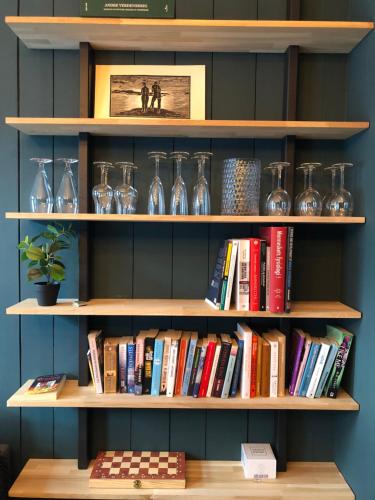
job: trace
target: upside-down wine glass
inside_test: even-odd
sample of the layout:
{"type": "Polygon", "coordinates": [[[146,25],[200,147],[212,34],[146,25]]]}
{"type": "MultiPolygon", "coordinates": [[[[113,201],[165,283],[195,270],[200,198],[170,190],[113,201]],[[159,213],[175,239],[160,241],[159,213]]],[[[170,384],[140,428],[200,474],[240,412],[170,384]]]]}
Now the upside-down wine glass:
{"type": "Polygon", "coordinates": [[[214,155],[210,152],[198,152],[193,155],[193,158],[197,160],[198,164],[198,177],[197,182],[193,189],[192,211],[194,215],[210,215],[211,211],[210,193],[207,179],[206,179],[204,170],[206,161],[214,155]]]}
{"type": "Polygon", "coordinates": [[[78,213],[78,200],[77,191],[75,186],[73,174],[72,169],[72,165],[78,163],[78,159],[61,158],[55,161],[64,162],[64,171],[62,179],[57,193],[55,202],[57,211],[59,213],[78,213]]]}
{"type": "Polygon", "coordinates": [[[297,203],[296,208],[298,215],[303,216],[320,216],[322,211],[322,199],[320,194],[317,190],[313,188],[312,178],[314,170],[318,169],[321,165],[321,163],[303,163],[300,168],[307,172],[308,176],[308,185],[306,189],[299,195],[297,203]]]}
{"type": "Polygon", "coordinates": [[[171,215],[188,215],[188,202],[186,186],[182,177],[182,161],[189,159],[189,153],[185,152],[174,152],[170,154],[170,159],[176,160],[177,172],[177,176],[174,184],[172,188],[170,207],[170,211],[171,215]]]}
{"type": "Polygon", "coordinates": [[[304,176],[303,179],[303,190],[298,193],[295,197],[294,206],[294,211],[296,215],[300,215],[299,210],[299,204],[298,206],[299,199],[304,191],[307,189],[308,185],[308,173],[307,169],[303,166],[299,166],[296,170],[302,171],[304,176]]]}
{"type": "Polygon", "coordinates": [[[353,167],[353,163],[338,163],[333,165],[332,165],[331,169],[340,172],[340,182],[339,187],[334,193],[330,199],[329,204],[329,216],[352,216],[354,204],[352,194],[344,187],[345,181],[345,169],[348,168],[353,167]]]}
{"type": "Polygon", "coordinates": [[[330,166],[325,168],[325,172],[326,171],[331,173],[331,191],[326,194],[323,200],[323,215],[326,216],[331,216],[332,207],[331,205],[331,201],[336,195],[336,186],[337,172],[337,168],[333,166],[330,166]]]}
{"type": "Polygon", "coordinates": [[[155,162],[155,174],[150,186],[149,190],[148,205],[148,215],[165,215],[165,202],[164,191],[163,186],[159,174],[160,160],[167,160],[167,153],[163,152],[149,152],[148,155],[149,159],[153,159],[155,162]]]}
{"type": "Polygon", "coordinates": [[[92,163],[94,166],[99,168],[101,173],[101,177],[100,184],[93,187],[92,194],[95,206],[95,213],[100,214],[110,214],[112,209],[113,195],[114,197],[113,190],[108,184],[108,170],[114,168],[112,164],[108,162],[99,162],[101,161],[92,163]]]}
{"type": "Polygon", "coordinates": [[[35,163],[38,169],[37,173],[34,180],[30,195],[30,208],[32,213],[52,213],[53,207],[53,197],[51,187],[49,183],[45,167],[46,164],[52,163],[52,159],[38,158],[32,158],[30,161],[35,163]]]}
{"type": "Polygon", "coordinates": [[[275,189],[268,195],[266,203],[266,207],[267,215],[272,216],[287,216],[290,214],[291,206],[291,202],[290,197],[287,191],[283,188],[282,183],[282,178],[283,170],[290,166],[290,163],[286,162],[274,162],[269,165],[275,168],[277,173],[277,185],[275,189]]]}
{"type": "Polygon", "coordinates": [[[135,214],[138,197],[138,191],[133,187],[132,182],[132,176],[133,172],[137,170],[138,167],[132,162],[117,162],[115,165],[122,169],[123,173],[123,183],[115,188],[116,212],[119,214],[135,214]]]}
{"type": "Polygon", "coordinates": [[[271,181],[271,189],[266,195],[263,204],[264,213],[267,214],[268,212],[268,206],[267,201],[269,196],[276,187],[276,168],[273,163],[269,165],[263,168],[265,169],[263,170],[271,172],[272,176],[271,181]]]}

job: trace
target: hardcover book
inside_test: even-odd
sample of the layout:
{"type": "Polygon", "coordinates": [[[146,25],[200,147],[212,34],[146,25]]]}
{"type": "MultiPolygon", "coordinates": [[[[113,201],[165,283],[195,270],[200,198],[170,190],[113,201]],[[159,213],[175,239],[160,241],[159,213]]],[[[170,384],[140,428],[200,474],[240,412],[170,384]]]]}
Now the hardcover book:
{"type": "Polygon", "coordinates": [[[261,240],[257,238],[250,238],[250,289],[249,306],[249,310],[254,311],[260,311],[260,242],[261,240]]]}
{"type": "Polygon", "coordinates": [[[164,340],[162,332],[155,338],[154,353],[154,357],[152,374],[151,395],[154,396],[159,396],[160,393],[161,377],[162,366],[163,358],[164,340]]]}
{"type": "Polygon", "coordinates": [[[268,332],[263,334],[264,339],[269,343],[270,347],[270,372],[269,397],[278,397],[278,386],[279,364],[279,343],[277,338],[273,333],[268,332]]]}
{"type": "Polygon", "coordinates": [[[216,350],[217,342],[217,338],[216,334],[208,334],[207,338],[208,342],[205,359],[199,391],[199,397],[206,397],[208,389],[210,377],[213,365],[216,350]]]}
{"type": "Polygon", "coordinates": [[[236,340],[232,339],[232,346],[230,352],[223,387],[222,391],[221,398],[228,398],[234,371],[238,350],[238,345],[236,340]]]}
{"type": "Polygon", "coordinates": [[[118,350],[119,338],[107,338],[104,342],[104,393],[117,393],[117,383],[118,375],[117,371],[118,365],[118,350]]]}
{"type": "Polygon", "coordinates": [[[182,393],[183,396],[187,396],[189,387],[192,369],[193,364],[194,360],[196,347],[198,339],[198,332],[193,332],[190,339],[189,347],[187,356],[186,365],[183,382],[182,393]]]}
{"type": "Polygon", "coordinates": [[[127,337],[119,338],[118,351],[118,366],[119,388],[119,393],[127,393],[127,346],[128,342],[127,337]]]}
{"type": "Polygon", "coordinates": [[[294,227],[289,225],[287,234],[286,253],[286,267],[285,290],[285,312],[291,312],[292,288],[292,279],[293,257],[294,235],[294,227]]]}
{"type": "Polygon", "coordinates": [[[261,380],[262,360],[262,350],[263,344],[261,341],[261,336],[257,334],[256,334],[258,338],[257,349],[257,360],[256,381],[256,397],[259,397],[261,392],[261,380]]]}
{"type": "Polygon", "coordinates": [[[188,390],[187,395],[192,397],[193,393],[195,384],[196,377],[198,372],[199,362],[203,344],[203,340],[199,339],[196,346],[192,365],[191,373],[188,390]]]}
{"type": "Polygon", "coordinates": [[[232,240],[232,248],[229,267],[227,285],[224,306],[221,303],[221,309],[227,310],[231,309],[230,308],[233,286],[235,272],[238,248],[238,240],[232,240]]]}
{"type": "Polygon", "coordinates": [[[88,339],[91,356],[91,359],[94,376],[96,392],[98,394],[102,394],[104,389],[103,384],[103,336],[101,330],[93,331],[88,334],[88,339]]]}
{"type": "Polygon", "coordinates": [[[191,334],[191,332],[183,332],[180,342],[180,346],[177,365],[177,370],[175,386],[175,395],[179,397],[182,393],[183,378],[185,369],[188,350],[189,343],[191,334]]]}
{"type": "Polygon", "coordinates": [[[134,394],[135,392],[135,366],[136,348],[136,344],[133,339],[133,341],[128,343],[127,348],[127,387],[128,393],[134,394]]]}
{"type": "Polygon", "coordinates": [[[151,335],[146,337],[145,340],[144,363],[144,382],[143,389],[142,393],[147,395],[151,394],[152,374],[153,370],[154,352],[155,338],[158,332],[157,330],[153,331],[151,335]]]}
{"type": "Polygon", "coordinates": [[[174,393],[175,382],[176,376],[178,356],[179,347],[181,335],[182,331],[176,331],[171,334],[171,342],[170,353],[168,363],[168,370],[167,389],[166,393],[167,397],[173,397],[174,393]]]}
{"type": "Polygon", "coordinates": [[[329,374],[331,373],[332,367],[336,358],[339,347],[336,341],[333,341],[329,352],[325,366],[324,366],[322,374],[315,394],[315,398],[320,398],[322,395],[328,379],[329,374]]]}
{"type": "Polygon", "coordinates": [[[218,361],[220,356],[221,348],[221,340],[220,336],[217,336],[217,342],[216,344],[214,357],[211,370],[208,386],[206,397],[211,397],[217,368],[218,361]]]}
{"type": "Polygon", "coordinates": [[[331,344],[333,341],[330,339],[321,338],[320,341],[321,346],[319,352],[312,376],[307,390],[306,397],[309,398],[314,398],[318,385],[320,379],[330,350],[331,344]]]}
{"type": "MultiPolygon", "coordinates": [[[[154,451],[150,452],[142,451],[107,451],[105,452],[99,452],[94,463],[89,482],[89,487],[100,488],[148,489],[155,488],[159,489],[166,488],[185,488],[186,478],[185,454],[181,452],[158,452],[154,451]]],[[[129,498],[134,495],[125,494],[124,497],[129,498]]]]}
{"type": "Polygon", "coordinates": [[[335,340],[339,346],[336,358],[328,380],[325,392],[326,396],[332,398],[336,398],[341,382],[353,339],[353,334],[343,328],[327,325],[327,338],[335,340]]]}
{"type": "Polygon", "coordinates": [[[306,397],[308,387],[314,370],[315,366],[319,353],[321,345],[318,339],[313,338],[312,341],[305,369],[302,378],[300,387],[298,392],[298,396],[302,397],[306,397]]]}
{"type": "Polygon", "coordinates": [[[255,331],[253,331],[252,340],[251,366],[250,390],[250,397],[252,398],[256,397],[256,386],[257,368],[258,346],[258,337],[255,331]]]}
{"type": "Polygon", "coordinates": [[[81,14],[82,17],[113,17],[136,18],[175,18],[175,0],[126,0],[126,2],[111,1],[105,0],[80,0],[81,14]]]}
{"type": "Polygon", "coordinates": [[[224,266],[224,269],[222,283],[220,303],[220,310],[224,310],[225,308],[225,304],[227,293],[229,273],[230,268],[231,264],[231,258],[232,254],[233,242],[232,240],[228,240],[227,244],[227,248],[224,266]]]}
{"type": "Polygon", "coordinates": [[[250,273],[249,269],[250,263],[250,239],[238,239],[238,245],[236,269],[235,290],[235,302],[236,310],[240,310],[247,311],[249,307],[249,287],[250,273]]]}
{"type": "Polygon", "coordinates": [[[260,302],[259,306],[261,311],[265,311],[267,304],[267,245],[265,240],[260,240],[260,302]]]}
{"type": "Polygon", "coordinates": [[[262,348],[261,347],[262,357],[261,378],[261,382],[260,393],[261,397],[270,397],[270,375],[271,347],[269,343],[265,339],[261,338],[262,348]]]}
{"type": "Polygon", "coordinates": [[[135,372],[135,394],[140,396],[143,392],[144,388],[145,360],[145,342],[146,338],[155,338],[158,332],[157,329],[150,330],[140,331],[136,339],[136,349],[135,372]]]}
{"type": "Polygon", "coordinates": [[[251,386],[251,373],[252,351],[252,341],[253,331],[247,324],[243,323],[238,323],[237,328],[238,336],[242,339],[244,344],[243,351],[243,359],[241,373],[240,384],[241,398],[245,399],[250,398],[251,386]]]}
{"type": "Polygon", "coordinates": [[[194,384],[192,396],[196,398],[199,396],[199,392],[201,384],[202,376],[205,362],[208,344],[208,340],[206,337],[202,342],[202,349],[201,349],[197,372],[194,384]]]}
{"type": "Polygon", "coordinates": [[[212,392],[212,396],[220,398],[221,397],[225,379],[226,372],[228,364],[233,341],[228,334],[221,334],[221,342],[222,344],[219,358],[214,381],[212,392]]]}
{"type": "Polygon", "coordinates": [[[291,360],[289,393],[290,395],[294,395],[299,369],[302,359],[303,352],[303,348],[305,343],[305,335],[303,331],[299,329],[293,329],[292,336],[292,349],[290,358],[291,360]]]}
{"type": "Polygon", "coordinates": [[[27,390],[26,395],[36,399],[49,400],[57,400],[62,390],[66,380],[66,374],[58,374],[56,375],[52,375],[40,376],[35,379],[27,390]]]}
{"type": "Polygon", "coordinates": [[[206,298],[205,300],[208,304],[217,309],[220,309],[222,284],[224,273],[228,243],[228,241],[224,241],[219,249],[217,257],[213,274],[210,283],[206,298]]]}
{"type": "Polygon", "coordinates": [[[305,334],[305,342],[303,348],[302,355],[301,353],[302,358],[300,366],[298,372],[298,374],[294,391],[294,396],[298,396],[302,378],[305,369],[309,354],[311,346],[312,340],[311,336],[309,334],[305,334]]]}
{"type": "Polygon", "coordinates": [[[230,397],[236,397],[238,391],[240,380],[241,370],[243,359],[243,354],[244,344],[243,337],[237,332],[235,332],[235,336],[238,347],[237,355],[234,370],[230,391],[230,397]]]}

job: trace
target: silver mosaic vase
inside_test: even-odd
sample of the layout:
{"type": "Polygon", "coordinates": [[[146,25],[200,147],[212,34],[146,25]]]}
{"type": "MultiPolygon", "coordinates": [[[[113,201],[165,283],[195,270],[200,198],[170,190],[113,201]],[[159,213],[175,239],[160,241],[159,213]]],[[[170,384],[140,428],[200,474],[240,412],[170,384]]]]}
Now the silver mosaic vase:
{"type": "Polygon", "coordinates": [[[249,215],[254,216],[259,215],[260,183],[261,171],[261,164],[260,160],[237,158],[233,158],[224,160],[223,173],[221,215],[249,215]]]}

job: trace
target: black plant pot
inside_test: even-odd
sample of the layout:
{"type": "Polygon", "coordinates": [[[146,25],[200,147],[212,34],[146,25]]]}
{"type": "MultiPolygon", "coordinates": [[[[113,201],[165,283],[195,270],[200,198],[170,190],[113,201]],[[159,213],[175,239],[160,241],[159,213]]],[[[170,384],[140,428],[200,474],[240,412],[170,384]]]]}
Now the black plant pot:
{"type": "Polygon", "coordinates": [[[60,288],[60,283],[38,282],[34,284],[35,288],[37,301],[39,306],[52,306],[56,304],[58,295],[60,288]]]}

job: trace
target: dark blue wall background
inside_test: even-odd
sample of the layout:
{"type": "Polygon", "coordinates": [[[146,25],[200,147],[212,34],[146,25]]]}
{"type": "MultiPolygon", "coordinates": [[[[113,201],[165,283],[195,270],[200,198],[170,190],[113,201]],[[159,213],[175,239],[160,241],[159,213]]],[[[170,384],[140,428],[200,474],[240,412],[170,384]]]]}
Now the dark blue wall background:
{"type": "MultiPolygon", "coordinates": [[[[31,286],[25,280],[25,269],[20,266],[16,249],[18,239],[43,227],[37,223],[4,221],[4,211],[28,210],[28,196],[34,174],[29,158],[40,155],[54,158],[77,154],[77,140],[73,138],[38,138],[21,135],[3,125],[3,116],[79,116],[79,56],[77,52],[30,51],[20,43],[5,25],[0,24],[0,65],[4,69],[0,81],[0,214],[0,260],[1,264],[0,309],[34,294],[31,286]]],[[[290,460],[337,460],[361,499],[368,500],[359,459],[354,466],[350,454],[363,451],[372,420],[368,392],[364,383],[369,375],[363,362],[370,353],[370,299],[371,273],[358,275],[364,263],[373,271],[370,255],[372,219],[365,228],[297,228],[295,294],[297,299],[345,299],[364,311],[366,320],[349,325],[358,335],[355,353],[356,369],[351,371],[349,381],[363,408],[359,416],[314,412],[290,413],[288,443],[290,460]],[[321,275],[327,278],[322,287],[321,275]]],[[[203,298],[219,242],[223,237],[251,235],[252,227],[216,225],[130,224],[94,224],[91,244],[92,264],[92,297],[150,297],[203,298]]],[[[76,320],[69,318],[8,317],[0,314],[0,442],[10,442],[16,472],[29,457],[76,457],[77,415],[76,410],[5,409],[6,400],[25,380],[44,373],[65,372],[76,378],[78,365],[77,353],[78,331],[76,320]]],[[[273,412],[100,410],[91,412],[92,454],[103,448],[184,449],[194,458],[239,459],[239,443],[249,440],[273,441],[273,412]]],[[[206,118],[241,119],[282,119],[284,60],[283,55],[97,52],[97,64],[205,64],[207,74],[206,118]]],[[[339,55],[301,55],[298,111],[299,119],[347,119],[347,99],[350,119],[370,119],[373,89],[370,70],[372,37],[349,58],[339,55]]],[[[282,141],[94,138],[92,150],[93,160],[133,160],[141,166],[136,176],[136,186],[140,193],[139,212],[145,212],[148,187],[153,170],[145,155],[150,150],[212,150],[215,156],[208,174],[211,183],[214,212],[219,212],[221,165],[223,158],[239,155],[259,157],[264,164],[282,156],[282,141]]],[[[370,159],[372,131],[347,143],[300,141],[297,146],[297,162],[308,160],[330,163],[346,157],[360,163],[357,174],[351,175],[348,182],[357,184],[358,214],[370,215],[373,172],[370,159]]],[[[176,0],[178,18],[202,18],[286,19],[286,0],[176,0]]],[[[198,329],[201,333],[231,330],[236,322],[202,318],[91,318],[91,327],[102,327],[107,335],[125,335],[146,327],[198,329]]],[[[79,15],[78,0],[0,0],[0,15],[79,15]]],[[[350,16],[349,1],[304,0],[302,11],[304,19],[346,19],[350,16]]],[[[68,256],[69,272],[61,294],[67,297],[77,296],[77,261],[75,248],[68,256]]],[[[167,194],[173,183],[173,167],[166,162],[161,172],[167,194]]],[[[371,6],[360,1],[353,13],[363,19],[372,18],[371,6]]],[[[183,170],[190,193],[195,177],[195,166],[190,162],[183,170]]],[[[55,167],[47,171],[56,189],[61,177],[61,168],[55,167]]],[[[322,332],[325,322],[297,323],[317,333],[322,332]]],[[[328,189],[328,179],[322,176],[317,183],[321,189],[328,189]]],[[[263,193],[269,188],[269,179],[263,178],[263,193]]],[[[120,178],[116,172],[110,179],[113,186],[120,178]]],[[[253,322],[260,330],[271,323],[253,322]]]]}

